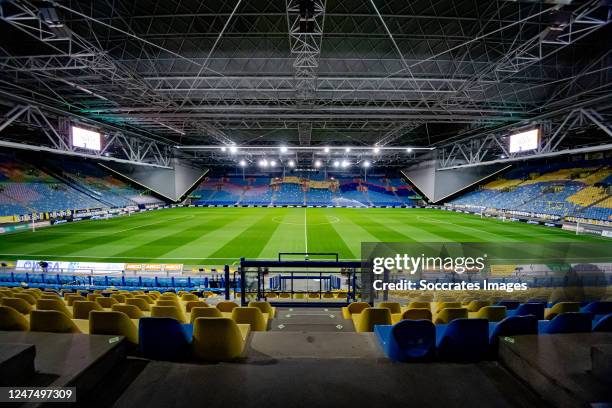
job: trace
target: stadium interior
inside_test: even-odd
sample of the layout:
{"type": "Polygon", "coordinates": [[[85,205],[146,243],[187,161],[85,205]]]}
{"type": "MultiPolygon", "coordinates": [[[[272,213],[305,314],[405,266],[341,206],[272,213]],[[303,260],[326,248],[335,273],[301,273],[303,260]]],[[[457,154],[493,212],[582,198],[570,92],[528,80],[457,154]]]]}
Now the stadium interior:
{"type": "Polygon", "coordinates": [[[0,0],[0,406],[133,407],[340,407],[366,404],[375,407],[612,407],[612,19],[612,2],[603,0],[420,0],[414,1],[346,0],[162,1],[0,0]]]}

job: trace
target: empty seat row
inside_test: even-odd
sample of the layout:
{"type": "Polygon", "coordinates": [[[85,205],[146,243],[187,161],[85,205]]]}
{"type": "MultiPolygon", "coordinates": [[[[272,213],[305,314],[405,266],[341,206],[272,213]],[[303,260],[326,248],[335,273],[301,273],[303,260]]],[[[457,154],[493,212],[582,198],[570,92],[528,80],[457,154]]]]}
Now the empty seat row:
{"type": "Polygon", "coordinates": [[[597,322],[593,322],[593,317],[590,313],[570,312],[560,314],[549,321],[540,321],[533,315],[508,317],[497,323],[491,323],[484,319],[455,319],[450,324],[434,325],[430,320],[403,320],[394,325],[375,325],[374,330],[387,357],[396,361],[408,361],[429,360],[436,357],[446,360],[466,362],[492,357],[496,352],[500,337],[523,335],[537,335],[592,332],[612,332],[612,314],[608,314],[597,322]]]}
{"type": "MultiPolygon", "coordinates": [[[[199,359],[216,361],[233,359],[240,356],[244,349],[247,337],[251,329],[249,324],[240,324],[229,318],[221,317],[199,317],[194,320],[193,325],[181,325],[176,319],[152,317],[140,319],[139,328],[125,313],[114,311],[92,311],[89,316],[87,333],[94,334],[124,336],[129,343],[140,344],[140,352],[144,358],[167,359],[187,358],[192,355],[199,359]]],[[[64,313],[54,310],[33,310],[29,320],[10,307],[0,306],[0,329],[4,330],[73,333],[82,333],[76,321],[67,317],[64,313]]],[[[215,310],[211,308],[200,308],[215,310]]]]}

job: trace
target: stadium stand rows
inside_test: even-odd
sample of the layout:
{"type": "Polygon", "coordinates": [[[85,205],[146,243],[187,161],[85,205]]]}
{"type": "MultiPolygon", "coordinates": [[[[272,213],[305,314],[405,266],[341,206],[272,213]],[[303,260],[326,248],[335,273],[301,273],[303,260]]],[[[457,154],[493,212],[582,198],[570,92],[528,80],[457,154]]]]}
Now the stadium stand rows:
{"type": "Polygon", "coordinates": [[[295,176],[281,178],[259,177],[251,176],[243,178],[239,177],[209,177],[197,186],[191,195],[193,204],[216,205],[299,205],[330,206],[334,205],[361,206],[392,206],[413,205],[416,200],[420,199],[410,184],[398,178],[377,177],[368,181],[358,178],[335,178],[331,176],[327,180],[322,176],[315,175],[308,178],[295,176]]]}
{"type": "Polygon", "coordinates": [[[34,212],[44,212],[83,209],[118,207],[133,205],[155,203],[162,203],[162,201],[115,178],[103,169],[95,164],[77,161],[65,161],[33,164],[7,154],[0,154],[0,215],[6,216],[28,214],[34,212]]]}
{"type": "Polygon", "coordinates": [[[612,219],[612,167],[605,161],[582,162],[573,163],[561,163],[542,166],[531,165],[518,167],[509,171],[500,178],[482,185],[476,190],[450,201],[450,204],[469,207],[522,211],[537,214],[545,214],[561,217],[573,217],[607,221],[612,219]]]}

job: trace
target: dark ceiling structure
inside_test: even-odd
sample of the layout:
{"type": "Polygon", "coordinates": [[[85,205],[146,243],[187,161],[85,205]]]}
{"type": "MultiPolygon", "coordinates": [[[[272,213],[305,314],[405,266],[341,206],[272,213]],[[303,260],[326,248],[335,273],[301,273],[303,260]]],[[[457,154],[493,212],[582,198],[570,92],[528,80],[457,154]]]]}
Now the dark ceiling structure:
{"type": "Polygon", "coordinates": [[[56,1],[0,0],[0,114],[0,140],[4,146],[23,144],[75,151],[67,140],[67,123],[77,121],[106,129],[107,146],[100,156],[167,165],[169,157],[180,155],[203,165],[234,165],[240,160],[254,161],[282,145],[289,147],[289,156],[307,167],[324,146],[339,147],[338,152],[359,162],[373,145],[383,150],[373,159],[383,165],[404,165],[419,158],[419,148],[434,148],[446,167],[513,158],[505,149],[505,138],[512,130],[537,125],[541,128],[542,142],[536,154],[549,154],[566,149],[589,149],[609,143],[612,136],[612,18],[610,1],[507,1],[447,0],[388,1],[376,0],[137,0],[56,1]],[[232,155],[219,146],[238,146],[232,155]]]}

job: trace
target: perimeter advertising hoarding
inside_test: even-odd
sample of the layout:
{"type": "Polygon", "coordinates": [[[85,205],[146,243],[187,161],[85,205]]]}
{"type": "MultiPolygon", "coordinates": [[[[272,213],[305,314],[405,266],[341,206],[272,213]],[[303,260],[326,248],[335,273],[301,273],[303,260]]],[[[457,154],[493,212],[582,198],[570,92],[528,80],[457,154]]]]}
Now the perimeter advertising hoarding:
{"type": "MultiPolygon", "coordinates": [[[[56,261],[44,261],[49,265],[46,269],[46,273],[91,273],[100,274],[119,273],[123,272],[125,264],[121,263],[78,262],[56,261]]],[[[16,264],[16,271],[25,272],[44,272],[40,265],[41,260],[18,260],[16,264]]]]}

